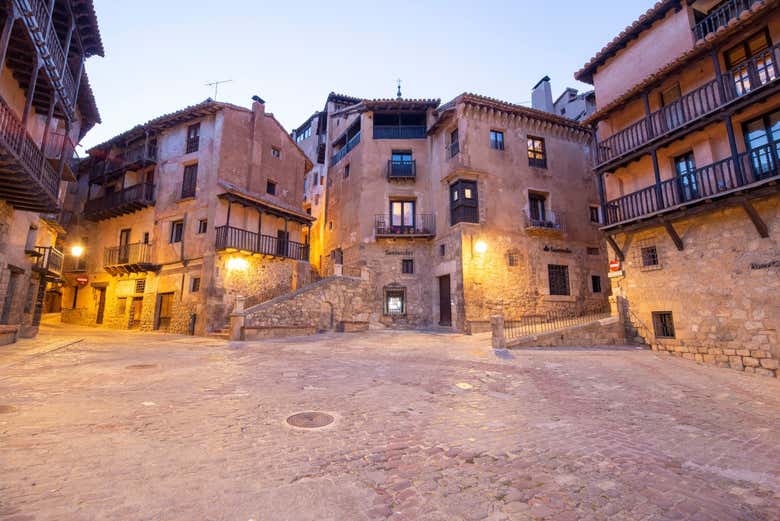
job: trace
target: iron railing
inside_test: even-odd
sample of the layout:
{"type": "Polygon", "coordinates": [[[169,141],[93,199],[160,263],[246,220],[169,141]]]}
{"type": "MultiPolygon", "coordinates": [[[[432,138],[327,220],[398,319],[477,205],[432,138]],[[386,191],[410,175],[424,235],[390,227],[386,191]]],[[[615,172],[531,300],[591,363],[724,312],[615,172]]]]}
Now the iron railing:
{"type": "Polygon", "coordinates": [[[335,165],[349,153],[353,149],[360,143],[361,134],[359,132],[349,140],[343,147],[333,154],[331,162],[331,166],[335,165]]]}
{"type": "Polygon", "coordinates": [[[662,181],[659,186],[653,185],[606,202],[606,224],[610,225],[633,220],[667,209],[708,199],[731,190],[780,175],[780,150],[774,145],[765,145],[734,157],[724,159],[682,175],[662,181]]]}
{"type": "Polygon", "coordinates": [[[375,125],[373,128],[373,139],[420,139],[426,137],[426,126],[408,125],[379,126],[375,125]]]}
{"type": "Polygon", "coordinates": [[[104,248],[104,267],[138,264],[152,264],[152,252],[153,244],[149,243],[141,243],[139,242],[104,248]]]}
{"type": "Polygon", "coordinates": [[[657,138],[663,137],[712,113],[741,97],[776,80],[780,75],[778,60],[780,56],[780,45],[764,50],[715,79],[710,81],[636,122],[616,132],[599,143],[597,151],[597,163],[601,165],[628,155],[657,138]]]}
{"type": "Polygon", "coordinates": [[[199,150],[200,137],[199,135],[194,137],[188,137],[186,143],[186,152],[187,154],[195,152],[199,150]]]}
{"type": "Polygon", "coordinates": [[[702,19],[695,24],[693,28],[694,36],[697,41],[704,38],[709,34],[714,32],[721,27],[725,27],[733,19],[737,18],[742,11],[749,9],[754,4],[762,0],[729,0],[709,13],[702,19]]]}
{"type": "Polygon", "coordinates": [[[400,179],[404,180],[409,179],[414,180],[416,177],[416,160],[410,160],[402,161],[396,160],[388,160],[387,167],[387,179],[400,179]]]}
{"type": "Polygon", "coordinates": [[[308,261],[309,251],[309,246],[301,243],[272,236],[264,235],[231,226],[224,225],[216,228],[216,250],[223,250],[231,249],[293,259],[303,261],[308,261]]]}
{"type": "Polygon", "coordinates": [[[544,216],[533,215],[528,210],[524,211],[525,223],[525,228],[528,229],[544,230],[564,232],[565,230],[565,225],[562,218],[562,214],[555,212],[545,212],[544,216]]]}
{"type": "Polygon", "coordinates": [[[378,236],[408,236],[419,235],[430,236],[435,235],[436,231],[435,222],[435,215],[431,214],[419,214],[412,216],[412,223],[394,221],[391,216],[380,214],[375,216],[375,234],[378,236]]]}
{"type": "Polygon", "coordinates": [[[62,273],[64,256],[60,251],[53,247],[48,247],[36,246],[34,249],[37,255],[35,265],[38,270],[51,273],[58,275],[62,273]]]}
{"type": "Polygon", "coordinates": [[[557,331],[566,328],[585,324],[611,316],[610,306],[608,302],[597,307],[579,311],[564,309],[553,310],[525,316],[516,320],[505,320],[504,325],[504,335],[507,340],[516,339],[526,336],[557,331]]]}
{"type": "Polygon", "coordinates": [[[103,212],[107,212],[113,209],[118,209],[126,205],[133,205],[138,204],[145,205],[154,203],[154,183],[140,183],[115,192],[110,193],[102,197],[86,201],[84,208],[85,217],[90,218],[103,212]]]}

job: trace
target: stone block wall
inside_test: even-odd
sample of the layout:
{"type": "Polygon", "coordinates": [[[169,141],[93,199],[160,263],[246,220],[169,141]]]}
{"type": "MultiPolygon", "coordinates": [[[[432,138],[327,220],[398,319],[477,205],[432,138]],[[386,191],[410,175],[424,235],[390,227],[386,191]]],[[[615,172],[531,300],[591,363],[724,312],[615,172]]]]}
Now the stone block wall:
{"type": "Polygon", "coordinates": [[[671,355],[694,361],[766,376],[775,377],[780,377],[780,361],[768,351],[744,349],[724,348],[703,346],[697,347],[693,346],[677,345],[657,342],[651,347],[656,351],[666,352],[671,355]]]}

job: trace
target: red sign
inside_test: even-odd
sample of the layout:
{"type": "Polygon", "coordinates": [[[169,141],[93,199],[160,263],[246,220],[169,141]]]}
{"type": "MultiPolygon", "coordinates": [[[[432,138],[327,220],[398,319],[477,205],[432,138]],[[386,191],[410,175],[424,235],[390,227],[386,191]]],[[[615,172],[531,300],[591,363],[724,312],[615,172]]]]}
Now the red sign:
{"type": "Polygon", "coordinates": [[[611,260],[609,264],[609,268],[611,272],[621,271],[620,270],[621,262],[618,260],[611,260]]]}
{"type": "Polygon", "coordinates": [[[76,279],[77,284],[81,286],[85,286],[88,282],[88,276],[77,276],[76,279]]]}

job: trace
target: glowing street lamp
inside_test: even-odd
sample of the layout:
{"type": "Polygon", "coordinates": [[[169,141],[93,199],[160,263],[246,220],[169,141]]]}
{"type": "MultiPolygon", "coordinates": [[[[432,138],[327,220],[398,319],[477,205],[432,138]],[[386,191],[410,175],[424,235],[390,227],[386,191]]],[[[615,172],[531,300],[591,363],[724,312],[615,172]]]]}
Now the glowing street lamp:
{"type": "Polygon", "coordinates": [[[84,247],[80,245],[73,245],[71,248],[71,255],[74,257],[78,258],[82,256],[84,252],[84,247]]]}
{"type": "Polygon", "coordinates": [[[483,254],[487,251],[488,247],[487,243],[485,241],[481,240],[477,240],[474,246],[474,249],[477,254],[483,254]]]}
{"type": "Polygon", "coordinates": [[[227,268],[229,272],[236,271],[247,271],[249,267],[249,263],[246,259],[239,257],[230,257],[227,262],[227,268]]]}

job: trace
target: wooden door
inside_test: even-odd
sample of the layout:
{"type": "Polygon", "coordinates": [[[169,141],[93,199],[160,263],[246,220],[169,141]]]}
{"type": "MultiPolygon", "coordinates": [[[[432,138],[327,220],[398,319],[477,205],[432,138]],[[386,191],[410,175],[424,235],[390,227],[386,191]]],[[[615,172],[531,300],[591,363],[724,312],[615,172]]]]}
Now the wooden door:
{"type": "Polygon", "coordinates": [[[102,324],[104,319],[104,315],[106,298],[106,288],[97,288],[99,295],[99,299],[96,320],[96,324],[102,324]]]}
{"type": "Polygon", "coordinates": [[[452,326],[451,294],[450,289],[450,275],[447,275],[438,277],[439,282],[440,312],[440,316],[439,325],[444,326],[452,326]]]}

